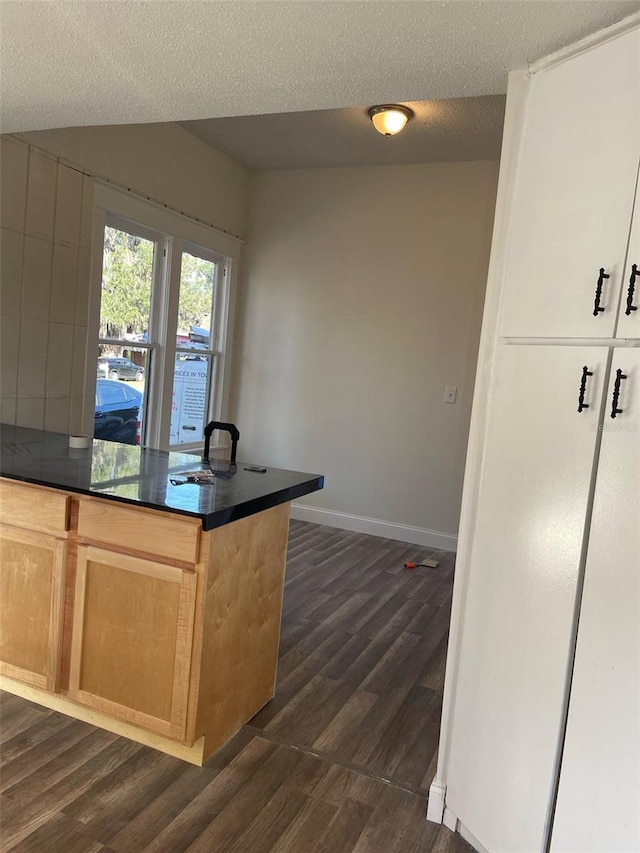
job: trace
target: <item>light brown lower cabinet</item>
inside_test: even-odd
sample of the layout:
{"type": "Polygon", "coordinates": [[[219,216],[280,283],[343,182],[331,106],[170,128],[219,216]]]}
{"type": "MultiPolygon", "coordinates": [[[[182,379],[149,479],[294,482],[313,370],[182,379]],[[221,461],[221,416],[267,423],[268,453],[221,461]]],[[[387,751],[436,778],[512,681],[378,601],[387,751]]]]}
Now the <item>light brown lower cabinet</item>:
{"type": "Polygon", "coordinates": [[[57,690],[59,675],[63,614],[66,556],[66,542],[49,534],[3,525],[0,529],[0,673],[29,685],[49,691],[57,690]]]}
{"type": "Polygon", "coordinates": [[[0,484],[1,503],[0,608],[0,688],[201,765],[274,696],[289,520],[288,502],[206,532],[198,519],[3,480],[0,484]],[[37,531],[41,516],[29,507],[51,506],[49,529],[60,534],[37,531]],[[17,526],[7,525],[7,518],[15,518],[17,526]]]}
{"type": "Polygon", "coordinates": [[[171,738],[182,740],[185,736],[197,577],[196,573],[155,562],[80,544],[78,550],[69,693],[70,698],[104,713],[171,738]]]}

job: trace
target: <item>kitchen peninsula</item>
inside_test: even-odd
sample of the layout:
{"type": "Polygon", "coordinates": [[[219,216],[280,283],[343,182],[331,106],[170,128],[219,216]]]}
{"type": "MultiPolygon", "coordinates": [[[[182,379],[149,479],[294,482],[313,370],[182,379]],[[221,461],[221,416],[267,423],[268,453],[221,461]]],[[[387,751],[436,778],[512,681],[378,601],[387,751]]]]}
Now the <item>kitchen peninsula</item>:
{"type": "Polygon", "coordinates": [[[67,435],[3,425],[0,470],[0,688],[200,765],[274,695],[281,615],[290,500],[323,488],[322,476],[275,469],[248,471],[243,463],[212,462],[213,482],[205,485],[185,481],[181,474],[201,467],[198,457],[94,440],[88,449],[70,449],[67,435]]]}

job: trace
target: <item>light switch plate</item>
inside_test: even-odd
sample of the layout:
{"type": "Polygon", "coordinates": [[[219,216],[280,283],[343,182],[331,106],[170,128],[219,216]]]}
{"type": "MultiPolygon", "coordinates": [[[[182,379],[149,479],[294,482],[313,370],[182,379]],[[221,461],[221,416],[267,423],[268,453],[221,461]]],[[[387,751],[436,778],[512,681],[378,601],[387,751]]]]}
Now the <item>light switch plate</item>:
{"type": "Polygon", "coordinates": [[[456,401],[457,388],[454,386],[447,386],[445,389],[444,403],[455,403],[456,401]]]}

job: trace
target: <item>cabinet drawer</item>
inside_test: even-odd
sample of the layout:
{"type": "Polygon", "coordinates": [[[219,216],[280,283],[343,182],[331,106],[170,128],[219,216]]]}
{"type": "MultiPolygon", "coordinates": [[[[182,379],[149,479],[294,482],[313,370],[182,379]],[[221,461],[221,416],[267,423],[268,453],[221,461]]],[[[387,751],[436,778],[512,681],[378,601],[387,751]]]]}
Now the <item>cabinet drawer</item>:
{"type": "Polygon", "coordinates": [[[0,485],[0,523],[52,534],[64,534],[69,528],[69,496],[44,488],[1,480],[0,485]]]}
{"type": "Polygon", "coordinates": [[[84,539],[114,547],[118,550],[127,549],[171,561],[194,564],[198,561],[200,533],[200,525],[197,521],[191,522],[161,514],[141,511],[134,507],[125,507],[106,500],[81,500],[79,510],[78,535],[84,539]]]}

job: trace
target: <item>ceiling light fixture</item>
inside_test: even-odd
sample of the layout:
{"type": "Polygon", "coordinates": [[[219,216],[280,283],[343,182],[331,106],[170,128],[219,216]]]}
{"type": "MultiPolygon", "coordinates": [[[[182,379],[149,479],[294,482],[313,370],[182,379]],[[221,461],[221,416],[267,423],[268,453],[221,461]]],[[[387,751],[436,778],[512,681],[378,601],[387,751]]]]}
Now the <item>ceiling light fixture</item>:
{"type": "Polygon", "coordinates": [[[372,107],[368,110],[368,114],[376,130],[384,136],[389,137],[398,133],[403,129],[408,121],[414,116],[414,112],[409,108],[405,106],[393,104],[386,104],[372,107]]]}

